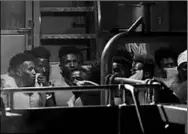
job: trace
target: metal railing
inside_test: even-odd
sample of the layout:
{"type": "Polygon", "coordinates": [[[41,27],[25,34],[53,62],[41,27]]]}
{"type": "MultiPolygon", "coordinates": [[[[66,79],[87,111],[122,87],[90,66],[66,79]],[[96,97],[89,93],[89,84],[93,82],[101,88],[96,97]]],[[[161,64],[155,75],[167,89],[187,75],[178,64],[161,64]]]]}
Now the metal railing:
{"type": "MultiPolygon", "coordinates": [[[[58,91],[68,91],[81,92],[85,92],[92,91],[92,92],[108,90],[110,91],[110,96],[112,96],[111,91],[114,91],[119,90],[119,87],[122,87],[123,84],[115,84],[113,85],[92,86],[88,86],[76,87],[78,86],[72,87],[30,87],[12,88],[5,88],[1,89],[1,94],[6,94],[8,97],[8,108],[10,111],[14,109],[14,104],[13,100],[14,96],[14,93],[22,92],[25,93],[31,93],[35,92],[52,93],[58,91]]],[[[142,92],[147,90],[149,86],[151,88],[155,88],[157,89],[159,85],[134,85],[135,91],[137,91],[142,92]]],[[[122,78],[118,78],[118,76],[116,80],[122,80],[122,78]]],[[[121,88],[121,90],[128,90],[125,88],[121,88]]],[[[110,104],[111,106],[111,104],[110,100],[107,105],[110,104]]]]}
{"type": "MultiPolygon", "coordinates": [[[[142,133],[144,134],[145,131],[143,123],[143,120],[140,113],[139,105],[140,105],[137,94],[138,90],[140,92],[147,91],[149,87],[152,88],[159,90],[158,89],[160,85],[147,85],[144,83],[141,83],[146,85],[136,85],[122,84],[110,85],[96,86],[92,86],[74,87],[30,87],[12,88],[4,88],[2,91],[2,93],[7,93],[9,94],[10,104],[9,103],[10,110],[7,111],[9,112],[14,111],[14,102],[13,104],[14,93],[22,92],[26,93],[37,92],[45,92],[45,93],[49,92],[51,93],[57,91],[91,91],[95,92],[96,91],[109,90],[110,92],[109,98],[114,97],[112,92],[110,91],[114,91],[119,90],[125,91],[125,90],[130,92],[134,103],[136,112],[141,129],[142,133]]],[[[125,78],[118,77],[114,79],[117,81],[122,81],[127,82],[127,79],[125,78]]],[[[114,102],[113,104],[110,100],[109,103],[107,106],[113,106],[114,102]]],[[[119,107],[126,105],[124,101],[119,107]]],[[[140,81],[135,81],[138,82],[142,82],[140,81]]],[[[129,83],[131,81],[130,79],[129,83]]],[[[155,104],[154,102],[153,104],[155,104]]],[[[41,109],[40,107],[39,109],[41,109]]]]}

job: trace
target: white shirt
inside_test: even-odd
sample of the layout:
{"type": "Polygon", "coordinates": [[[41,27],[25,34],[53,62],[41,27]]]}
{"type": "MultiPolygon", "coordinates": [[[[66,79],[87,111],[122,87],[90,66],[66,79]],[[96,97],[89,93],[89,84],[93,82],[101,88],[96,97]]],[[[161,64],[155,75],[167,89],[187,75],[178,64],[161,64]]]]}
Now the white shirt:
{"type": "MultiPolygon", "coordinates": [[[[39,93],[35,92],[34,93],[29,95],[22,92],[16,92],[15,94],[14,92],[13,100],[13,104],[15,109],[22,109],[34,107],[38,107],[45,106],[45,101],[44,97],[43,100],[41,96],[39,93]]],[[[3,74],[5,75],[1,75],[2,87],[5,88],[15,88],[15,89],[19,87],[17,86],[15,81],[13,77],[12,77],[7,74],[3,74]]],[[[5,107],[8,107],[8,99],[6,94],[1,94],[1,96],[3,99],[3,101],[5,105],[5,107]]],[[[1,89],[3,90],[5,89],[1,89]]]]}
{"type": "MultiPolygon", "coordinates": [[[[65,81],[61,74],[60,68],[58,62],[57,64],[51,65],[51,70],[50,79],[51,83],[53,83],[55,87],[69,87],[69,86],[65,81]]],[[[57,91],[54,93],[55,97],[56,105],[59,106],[68,106],[68,102],[67,104],[68,101],[73,95],[72,91],[57,91]]]]}

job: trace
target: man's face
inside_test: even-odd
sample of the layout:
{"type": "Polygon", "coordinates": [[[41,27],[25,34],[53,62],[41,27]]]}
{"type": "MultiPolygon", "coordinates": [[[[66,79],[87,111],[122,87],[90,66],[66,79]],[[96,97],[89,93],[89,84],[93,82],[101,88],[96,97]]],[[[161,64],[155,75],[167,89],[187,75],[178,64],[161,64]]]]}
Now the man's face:
{"type": "Polygon", "coordinates": [[[76,83],[76,81],[87,80],[88,78],[87,74],[86,73],[82,71],[77,70],[72,72],[70,77],[72,77],[70,79],[72,83],[76,83]]]}
{"type": "Polygon", "coordinates": [[[160,62],[162,70],[164,70],[164,68],[172,68],[176,66],[176,64],[175,60],[174,60],[171,58],[163,58],[165,59],[161,60],[161,62],[160,62]]]}
{"type": "Polygon", "coordinates": [[[182,81],[186,81],[187,79],[187,62],[185,62],[181,64],[178,66],[178,69],[179,75],[182,81]]]}
{"type": "Polygon", "coordinates": [[[125,74],[124,70],[123,65],[119,64],[121,63],[113,62],[112,67],[113,73],[116,73],[120,76],[124,76],[125,74]]]}
{"type": "Polygon", "coordinates": [[[35,73],[36,75],[35,69],[35,65],[33,61],[27,61],[23,62],[23,63],[19,68],[19,75],[23,82],[24,82],[25,86],[33,86],[35,82],[35,73]]]}
{"type": "Polygon", "coordinates": [[[50,67],[49,60],[44,58],[37,58],[36,62],[36,66],[35,70],[36,68],[36,73],[40,73],[47,77],[49,77],[50,67]]]}
{"type": "Polygon", "coordinates": [[[67,55],[61,58],[61,62],[60,67],[64,75],[65,74],[67,73],[65,72],[70,72],[74,69],[78,67],[80,64],[80,57],[78,55],[72,54],[67,54],[67,55]]]}

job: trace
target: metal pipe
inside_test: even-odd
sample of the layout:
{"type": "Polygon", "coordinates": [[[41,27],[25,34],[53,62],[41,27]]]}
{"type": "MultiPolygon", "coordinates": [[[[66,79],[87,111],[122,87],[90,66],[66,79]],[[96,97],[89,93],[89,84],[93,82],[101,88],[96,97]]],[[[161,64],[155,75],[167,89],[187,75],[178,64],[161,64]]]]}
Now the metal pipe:
{"type": "Polygon", "coordinates": [[[84,86],[80,87],[76,86],[74,87],[28,87],[12,88],[3,88],[2,92],[1,90],[2,93],[17,92],[47,92],[62,91],[94,91],[109,90],[116,88],[118,88],[118,85],[107,85],[105,86],[84,86]]]}
{"type": "MultiPolygon", "coordinates": [[[[8,94],[6,93],[19,92],[47,92],[64,91],[94,91],[109,90],[113,90],[118,88],[119,86],[119,84],[114,84],[110,85],[90,86],[77,87],[79,86],[71,87],[28,87],[12,88],[3,88],[1,92],[2,93],[4,93],[8,94]]],[[[161,86],[156,84],[152,85],[148,85],[144,84],[142,85],[132,85],[136,88],[146,88],[159,86],[161,86]]],[[[119,78],[116,80],[120,81],[125,79],[120,77],[120,78],[116,77],[119,78]]],[[[126,77],[125,80],[127,81],[126,77]]]]}
{"type": "Polygon", "coordinates": [[[100,1],[99,0],[95,1],[97,2],[97,16],[98,20],[97,18],[98,22],[98,28],[101,29],[101,8],[100,1]]]}
{"type": "Polygon", "coordinates": [[[132,32],[136,30],[136,28],[139,28],[137,27],[143,23],[143,16],[140,16],[128,29],[127,31],[132,32]]]}
{"type": "Polygon", "coordinates": [[[139,110],[139,106],[138,99],[136,97],[135,92],[134,88],[135,89],[133,86],[126,84],[125,83],[124,88],[130,91],[135,105],[136,111],[140,125],[142,133],[145,134],[145,132],[142,120],[141,115],[139,110]]]}
{"type": "Polygon", "coordinates": [[[143,14],[144,20],[143,18],[144,24],[144,32],[150,32],[151,30],[151,5],[152,5],[155,3],[150,1],[151,2],[146,1],[148,2],[142,2],[143,8],[143,14]]]}
{"type": "Polygon", "coordinates": [[[121,77],[116,77],[114,80],[114,81],[119,82],[129,83],[136,84],[146,84],[147,81],[139,80],[127,78],[121,77]]]}

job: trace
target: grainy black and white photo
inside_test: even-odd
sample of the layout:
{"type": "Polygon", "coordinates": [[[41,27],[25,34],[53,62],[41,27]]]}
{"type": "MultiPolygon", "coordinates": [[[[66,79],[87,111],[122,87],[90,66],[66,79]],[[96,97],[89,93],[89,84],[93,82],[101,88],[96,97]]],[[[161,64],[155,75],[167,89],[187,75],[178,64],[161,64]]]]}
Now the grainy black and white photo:
{"type": "Polygon", "coordinates": [[[42,1],[28,0],[17,1],[11,0],[0,0],[1,10],[1,59],[0,120],[0,127],[1,133],[44,133],[81,134],[187,134],[187,19],[187,1],[164,1],[114,0],[108,1],[102,0],[88,1],[40,0],[42,1]]]}

